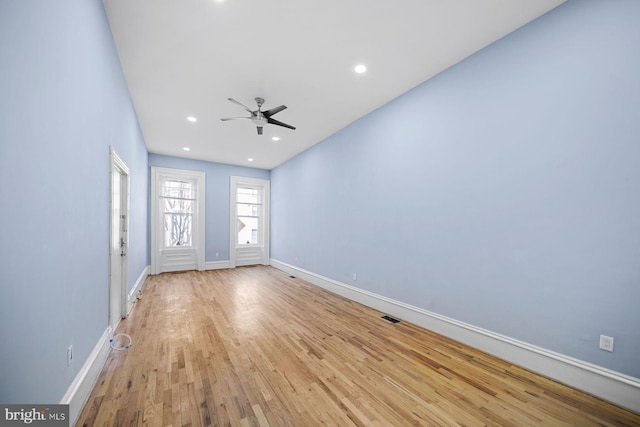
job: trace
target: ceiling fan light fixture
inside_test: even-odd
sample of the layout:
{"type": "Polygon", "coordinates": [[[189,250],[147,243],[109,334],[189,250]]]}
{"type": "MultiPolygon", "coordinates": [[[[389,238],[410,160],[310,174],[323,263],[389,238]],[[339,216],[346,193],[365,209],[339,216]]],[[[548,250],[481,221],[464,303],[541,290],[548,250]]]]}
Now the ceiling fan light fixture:
{"type": "Polygon", "coordinates": [[[257,126],[261,126],[261,127],[267,124],[268,123],[266,118],[264,116],[260,115],[256,115],[256,116],[251,117],[252,122],[257,126]]]}

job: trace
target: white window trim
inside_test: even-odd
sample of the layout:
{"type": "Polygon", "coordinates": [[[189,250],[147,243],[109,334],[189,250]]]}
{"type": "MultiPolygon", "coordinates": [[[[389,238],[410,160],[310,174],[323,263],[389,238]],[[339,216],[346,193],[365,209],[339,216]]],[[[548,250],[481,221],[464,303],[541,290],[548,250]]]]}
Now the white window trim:
{"type": "Polygon", "coordinates": [[[229,268],[235,268],[237,263],[237,248],[263,247],[263,264],[268,265],[270,256],[270,181],[266,180],[242,177],[230,176],[230,191],[229,198],[230,204],[229,229],[230,233],[229,264],[229,268]],[[261,187],[263,194],[263,208],[262,235],[260,240],[263,245],[238,245],[238,236],[236,230],[237,208],[236,200],[237,188],[242,186],[255,187],[261,187]]]}
{"type": "Polygon", "coordinates": [[[151,274],[158,274],[161,272],[160,257],[160,251],[165,250],[162,231],[158,224],[159,200],[159,184],[163,179],[188,180],[195,180],[197,185],[196,222],[197,232],[193,236],[193,245],[190,247],[196,251],[196,259],[197,269],[201,271],[205,270],[205,226],[206,222],[205,207],[205,201],[206,193],[205,188],[206,176],[204,172],[165,168],[152,166],[151,171],[151,256],[151,274]]]}

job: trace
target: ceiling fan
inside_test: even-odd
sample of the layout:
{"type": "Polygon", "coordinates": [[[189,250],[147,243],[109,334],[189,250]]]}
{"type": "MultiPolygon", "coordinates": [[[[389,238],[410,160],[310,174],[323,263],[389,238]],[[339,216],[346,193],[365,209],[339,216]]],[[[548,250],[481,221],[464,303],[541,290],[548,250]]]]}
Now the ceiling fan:
{"type": "Polygon", "coordinates": [[[274,119],[271,117],[275,114],[287,108],[284,104],[266,111],[262,111],[261,108],[264,102],[264,98],[256,97],[255,100],[258,106],[258,109],[253,111],[243,104],[232,98],[228,98],[228,100],[240,106],[250,113],[251,117],[241,117],[223,118],[220,120],[225,121],[239,119],[250,119],[257,127],[258,136],[263,134],[263,126],[267,124],[271,124],[280,126],[295,130],[296,128],[292,126],[274,119]]]}

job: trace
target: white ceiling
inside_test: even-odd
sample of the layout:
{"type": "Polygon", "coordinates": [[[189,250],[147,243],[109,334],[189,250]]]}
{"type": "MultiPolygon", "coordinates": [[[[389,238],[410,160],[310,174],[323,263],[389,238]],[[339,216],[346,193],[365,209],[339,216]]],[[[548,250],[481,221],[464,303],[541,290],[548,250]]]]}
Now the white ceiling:
{"type": "Polygon", "coordinates": [[[562,0],[226,0],[103,0],[129,89],[148,150],[154,153],[239,165],[271,169],[329,136],[356,120],[560,4],[562,0]],[[224,117],[249,116],[242,108],[228,101],[229,96],[255,110],[255,97],[265,97],[264,110],[284,104],[288,107],[273,118],[297,127],[295,131],[272,125],[266,125],[260,137],[250,120],[220,121],[224,117]],[[352,71],[360,63],[367,65],[368,71],[360,76],[352,71]],[[193,124],[185,119],[192,115],[199,120],[193,124]],[[277,135],[282,139],[276,143],[270,138],[277,135]]]}

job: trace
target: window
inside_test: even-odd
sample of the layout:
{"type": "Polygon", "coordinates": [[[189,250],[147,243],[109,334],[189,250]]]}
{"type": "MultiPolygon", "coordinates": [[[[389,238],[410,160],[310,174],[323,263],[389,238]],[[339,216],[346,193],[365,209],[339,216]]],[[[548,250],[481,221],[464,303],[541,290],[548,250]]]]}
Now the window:
{"type": "Polygon", "coordinates": [[[160,202],[163,215],[164,233],[164,247],[188,247],[193,246],[192,225],[194,206],[196,202],[195,187],[193,182],[176,180],[164,180],[161,186],[160,202]]]}
{"type": "Polygon", "coordinates": [[[201,172],[166,168],[151,166],[151,274],[173,271],[200,270],[205,270],[205,190],[206,174],[201,172]]]}
{"type": "Polygon", "coordinates": [[[231,176],[230,180],[229,205],[230,214],[229,221],[229,242],[230,246],[229,265],[232,269],[238,266],[263,264],[269,266],[269,190],[270,184],[268,180],[231,176]]]}
{"type": "Polygon", "coordinates": [[[260,189],[242,186],[237,187],[236,202],[238,245],[257,245],[261,243],[259,240],[261,224],[262,208],[263,210],[262,195],[260,189]]]}

